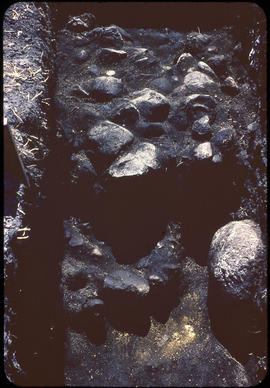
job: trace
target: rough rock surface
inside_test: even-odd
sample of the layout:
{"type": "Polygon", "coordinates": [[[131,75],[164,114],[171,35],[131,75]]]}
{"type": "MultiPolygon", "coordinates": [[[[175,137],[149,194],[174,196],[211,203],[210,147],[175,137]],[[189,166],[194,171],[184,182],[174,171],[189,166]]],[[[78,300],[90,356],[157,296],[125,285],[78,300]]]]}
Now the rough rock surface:
{"type": "Polygon", "coordinates": [[[164,121],[167,117],[169,112],[170,106],[168,100],[161,94],[153,90],[149,89],[145,89],[140,92],[136,98],[132,100],[132,103],[138,108],[140,112],[144,117],[150,121],[154,121],[155,122],[160,121],[164,121]]]}

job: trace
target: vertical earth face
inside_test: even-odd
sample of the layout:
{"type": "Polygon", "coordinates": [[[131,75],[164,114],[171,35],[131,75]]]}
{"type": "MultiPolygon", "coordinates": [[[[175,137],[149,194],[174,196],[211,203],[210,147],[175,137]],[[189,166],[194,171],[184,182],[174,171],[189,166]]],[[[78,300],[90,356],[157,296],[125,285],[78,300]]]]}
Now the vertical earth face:
{"type": "MultiPolygon", "coordinates": [[[[63,374],[64,385],[105,386],[247,386],[261,380],[264,376],[265,346],[265,216],[265,146],[263,115],[256,102],[262,101],[261,90],[253,81],[247,54],[238,29],[231,25],[205,31],[177,31],[166,25],[163,29],[116,26],[113,19],[104,27],[88,9],[80,13],[66,10],[60,18],[61,6],[50,9],[55,13],[54,36],[55,42],[54,79],[48,116],[53,128],[48,136],[49,157],[44,162],[45,174],[36,185],[45,198],[40,207],[48,218],[52,211],[50,207],[54,202],[55,224],[61,226],[50,234],[61,248],[54,268],[58,277],[53,280],[61,292],[62,304],[58,319],[64,353],[63,374]],[[231,239],[229,225],[222,238],[226,243],[226,266],[234,270],[236,304],[227,297],[225,290],[213,280],[214,264],[216,273],[223,272],[222,249],[212,238],[217,230],[230,222],[253,222],[258,238],[259,254],[251,258],[252,267],[244,279],[250,279],[257,270],[259,278],[251,284],[241,278],[241,264],[227,263],[231,252],[240,252],[242,246],[247,247],[248,234],[244,232],[238,247],[231,239]],[[238,300],[241,308],[251,318],[236,325],[238,300]],[[238,331],[245,332],[245,340],[250,346],[237,342],[238,331]],[[232,324],[224,325],[218,315],[230,316],[232,324]],[[249,296],[247,303],[241,304],[243,294],[249,296]],[[260,346],[254,346],[259,338],[260,346]]],[[[35,183],[35,170],[28,171],[35,183]]],[[[46,357],[39,362],[46,366],[46,357]]]]}

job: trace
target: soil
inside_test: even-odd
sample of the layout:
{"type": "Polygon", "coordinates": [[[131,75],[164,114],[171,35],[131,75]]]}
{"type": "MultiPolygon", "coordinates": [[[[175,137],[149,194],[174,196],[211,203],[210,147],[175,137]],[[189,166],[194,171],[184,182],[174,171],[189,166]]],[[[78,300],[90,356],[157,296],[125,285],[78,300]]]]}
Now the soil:
{"type": "Polygon", "coordinates": [[[6,372],[9,379],[18,384],[32,384],[83,386],[249,386],[263,380],[266,370],[265,346],[246,349],[213,331],[207,308],[208,280],[207,257],[212,236],[218,228],[233,220],[251,219],[259,224],[266,244],[266,152],[265,97],[265,21],[260,8],[231,9],[225,25],[218,16],[215,26],[206,28],[209,16],[205,8],[200,26],[192,27],[186,22],[181,30],[173,18],[169,26],[165,15],[162,27],[149,23],[149,8],[139,24],[127,25],[115,7],[109,21],[102,19],[102,6],[93,5],[91,9],[82,2],[75,12],[73,5],[19,3],[6,10],[4,25],[4,111],[31,181],[31,191],[21,184],[17,195],[18,209],[16,216],[5,219],[6,242],[5,295],[7,303],[5,332],[6,372]],[[121,162],[129,152],[132,158],[144,143],[156,150],[157,160],[150,161],[154,167],[124,178],[112,178],[111,167],[125,175],[121,162]],[[132,140],[115,153],[103,136],[101,145],[89,140],[91,133],[106,120],[128,130],[132,140]],[[161,93],[169,108],[168,112],[161,107],[147,115],[136,102],[139,92],[150,90],[161,93]],[[96,14],[98,26],[78,32],[67,26],[68,17],[85,13],[96,14]],[[209,116],[211,135],[194,135],[193,123],[204,115],[209,116]],[[189,73],[179,58],[182,53],[191,53],[194,62],[189,73]],[[131,121],[117,114],[125,104],[131,104],[134,117],[131,121]],[[118,270],[134,282],[130,290],[127,279],[120,285],[114,277],[118,270]],[[211,157],[201,156],[199,146],[210,142],[211,157]],[[21,240],[18,230],[26,226],[30,228],[29,238],[21,240]],[[232,134],[232,142],[220,142],[221,130],[232,134]],[[208,64],[216,74],[209,80],[209,70],[198,67],[201,62],[208,64]],[[194,93],[200,95],[196,108],[187,102],[194,93]],[[93,81],[110,82],[94,93],[93,81]],[[237,87],[225,87],[227,77],[232,77],[237,87]],[[150,290],[146,298],[135,281],[150,290]],[[121,80],[121,88],[117,86],[111,86],[112,78],[121,80]],[[203,80],[191,80],[196,71],[203,80]],[[110,284],[110,292],[105,293],[104,284],[110,284]],[[21,27],[31,19],[26,29],[21,27]],[[260,71],[261,79],[254,77],[260,71]]]}

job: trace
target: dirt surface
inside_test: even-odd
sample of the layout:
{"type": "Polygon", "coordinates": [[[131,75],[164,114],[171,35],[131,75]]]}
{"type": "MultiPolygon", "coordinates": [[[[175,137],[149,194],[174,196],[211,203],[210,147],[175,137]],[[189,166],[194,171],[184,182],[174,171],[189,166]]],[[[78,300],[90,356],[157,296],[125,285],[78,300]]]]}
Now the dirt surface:
{"type": "MultiPolygon", "coordinates": [[[[265,283],[260,284],[252,317],[259,328],[262,347],[254,347],[256,335],[245,349],[237,340],[237,333],[232,333],[231,340],[223,324],[221,331],[213,330],[213,315],[208,313],[208,252],[211,239],[218,228],[233,220],[252,219],[260,226],[266,244],[266,136],[265,113],[265,42],[264,17],[258,8],[253,16],[250,7],[230,10],[227,24],[221,25],[217,16],[216,28],[199,30],[207,24],[206,8],[200,27],[172,28],[173,22],[160,28],[142,19],[143,27],[116,23],[113,12],[107,24],[99,22],[101,8],[80,3],[80,10],[51,3],[36,7],[32,2],[13,5],[6,13],[4,31],[4,112],[13,131],[34,189],[31,193],[21,185],[19,204],[24,216],[6,219],[6,355],[6,374],[15,383],[80,386],[249,386],[262,380],[266,371],[265,333],[260,325],[261,315],[265,313],[265,283]],[[30,226],[30,238],[20,241],[17,229],[23,225],[30,226]],[[20,30],[30,14],[33,25],[20,30]],[[90,13],[96,8],[97,21],[90,13]],[[16,282],[16,291],[11,284],[11,278],[16,282]],[[262,76],[259,80],[255,75],[259,70],[262,76]],[[49,367],[50,377],[44,378],[49,367]]],[[[248,330],[244,322],[241,330],[248,330]]]]}

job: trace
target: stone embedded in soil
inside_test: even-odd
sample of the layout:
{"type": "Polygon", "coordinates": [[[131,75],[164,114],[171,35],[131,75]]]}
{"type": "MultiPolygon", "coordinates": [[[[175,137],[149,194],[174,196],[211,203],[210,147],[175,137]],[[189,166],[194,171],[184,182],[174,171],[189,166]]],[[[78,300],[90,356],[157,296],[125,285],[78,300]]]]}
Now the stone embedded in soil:
{"type": "Polygon", "coordinates": [[[139,118],[140,116],[139,112],[135,105],[129,102],[125,102],[127,103],[122,104],[117,110],[112,119],[118,123],[134,124],[139,118]]]}
{"type": "Polygon", "coordinates": [[[72,154],[71,159],[72,162],[74,166],[73,169],[73,174],[77,175],[81,175],[85,176],[86,174],[87,178],[93,177],[91,178],[93,179],[97,175],[91,162],[85,153],[86,152],[82,150],[80,151],[72,154]]]}
{"type": "Polygon", "coordinates": [[[184,83],[188,88],[189,89],[194,92],[203,91],[210,89],[217,86],[217,85],[213,79],[212,79],[207,75],[201,72],[197,71],[192,71],[186,75],[184,79],[184,83]]]}
{"type": "Polygon", "coordinates": [[[145,142],[141,143],[133,149],[116,160],[113,163],[108,170],[108,174],[113,178],[118,178],[140,176],[145,175],[151,170],[157,170],[161,168],[161,163],[158,157],[158,152],[156,146],[150,143],[145,142]]]}
{"type": "Polygon", "coordinates": [[[239,88],[236,82],[233,77],[230,76],[226,78],[221,86],[221,90],[225,93],[231,96],[234,96],[238,94],[239,92],[239,88]]]}
{"type": "Polygon", "coordinates": [[[96,149],[98,153],[108,157],[116,157],[122,148],[126,146],[132,142],[134,137],[130,131],[123,127],[108,120],[102,122],[98,125],[92,128],[88,132],[88,138],[91,144],[93,144],[96,149]]]}
{"type": "Polygon", "coordinates": [[[173,86],[171,82],[166,78],[165,77],[161,77],[154,80],[150,83],[150,86],[162,93],[168,94],[168,93],[172,92],[173,88],[173,86]]]}
{"type": "Polygon", "coordinates": [[[211,109],[212,109],[216,106],[216,102],[214,98],[210,95],[204,94],[191,94],[186,98],[185,102],[187,106],[194,105],[192,104],[198,103],[202,104],[206,106],[211,109]]]}
{"type": "Polygon", "coordinates": [[[139,110],[142,116],[143,116],[150,121],[157,122],[166,120],[169,113],[170,107],[169,102],[166,97],[159,93],[155,91],[148,88],[145,88],[137,94],[136,98],[131,101],[139,110]]]}
{"type": "Polygon", "coordinates": [[[265,252],[260,229],[258,225],[251,220],[243,220],[239,221],[233,221],[222,227],[215,233],[211,243],[209,254],[209,260],[208,264],[210,273],[215,281],[222,289],[224,293],[240,300],[242,300],[254,298],[260,284],[260,278],[265,271],[265,267],[264,256],[265,252]]]}
{"type": "Polygon", "coordinates": [[[82,236],[78,235],[73,235],[69,242],[69,244],[71,247],[75,247],[83,245],[84,242],[82,236]]]}
{"type": "Polygon", "coordinates": [[[183,107],[178,107],[175,112],[171,112],[169,117],[168,120],[176,129],[182,131],[186,130],[188,123],[187,119],[187,115],[183,107]]]}
{"type": "Polygon", "coordinates": [[[98,77],[91,81],[89,85],[86,85],[84,89],[88,92],[90,92],[91,96],[98,102],[104,102],[112,99],[119,96],[123,93],[123,85],[122,80],[114,77],[108,76],[100,76],[102,77],[98,77]]]}
{"type": "Polygon", "coordinates": [[[88,59],[88,55],[89,55],[87,51],[84,49],[80,49],[75,51],[74,56],[75,60],[79,63],[83,63],[84,62],[88,59]]]}
{"type": "Polygon", "coordinates": [[[215,55],[207,59],[208,64],[212,67],[216,74],[221,75],[222,75],[226,72],[227,68],[227,61],[225,56],[223,55],[215,55]]]}
{"type": "Polygon", "coordinates": [[[95,20],[96,20],[95,16],[90,13],[85,13],[79,16],[70,16],[66,25],[67,28],[72,31],[77,32],[81,32],[89,30],[93,28],[95,24],[95,20]]]}
{"type": "Polygon", "coordinates": [[[147,138],[158,137],[164,134],[164,128],[162,124],[163,123],[157,122],[159,123],[151,122],[142,122],[138,124],[136,128],[136,133],[139,134],[139,135],[147,138]]]}
{"type": "Polygon", "coordinates": [[[185,53],[181,54],[176,63],[176,68],[179,72],[184,73],[186,73],[189,69],[193,68],[196,69],[197,67],[197,62],[195,58],[189,53],[185,53]]]}
{"type": "Polygon", "coordinates": [[[145,297],[149,292],[150,288],[148,282],[141,276],[129,270],[124,269],[120,269],[112,272],[107,275],[104,281],[104,290],[105,290],[111,293],[115,292],[115,291],[124,295],[134,294],[136,296],[141,297],[145,297]]]}
{"type": "Polygon", "coordinates": [[[208,115],[204,115],[199,119],[195,121],[194,122],[192,128],[192,134],[194,137],[204,139],[210,136],[211,134],[211,127],[209,123],[209,117],[208,115]]]}
{"type": "Polygon", "coordinates": [[[208,43],[210,39],[210,36],[206,34],[198,32],[192,32],[187,35],[187,47],[194,53],[196,53],[203,50],[208,43]]]}
{"type": "Polygon", "coordinates": [[[99,56],[100,60],[105,63],[111,63],[118,62],[127,57],[127,52],[123,50],[118,50],[111,48],[104,48],[100,51],[99,56]]]}
{"type": "Polygon", "coordinates": [[[89,38],[93,37],[96,42],[102,47],[105,47],[110,48],[108,47],[119,49],[123,47],[124,41],[122,36],[119,30],[116,26],[111,26],[107,27],[98,27],[92,30],[90,34],[89,33],[89,38]]]}
{"type": "Polygon", "coordinates": [[[199,60],[198,65],[199,70],[205,73],[213,78],[217,77],[216,76],[215,72],[211,69],[212,68],[205,63],[206,62],[200,61],[199,60]]]}
{"type": "Polygon", "coordinates": [[[221,129],[213,136],[213,137],[211,141],[217,146],[223,150],[229,149],[233,142],[235,133],[234,129],[230,127],[227,128],[221,129]]]}
{"type": "Polygon", "coordinates": [[[206,160],[212,157],[213,154],[211,144],[210,142],[205,142],[200,144],[195,148],[194,153],[194,155],[197,160],[206,160]]]}

